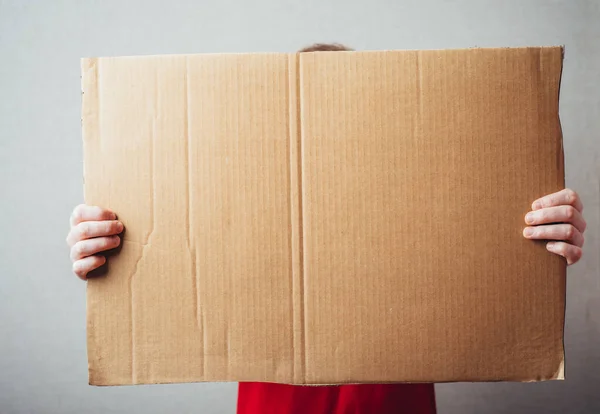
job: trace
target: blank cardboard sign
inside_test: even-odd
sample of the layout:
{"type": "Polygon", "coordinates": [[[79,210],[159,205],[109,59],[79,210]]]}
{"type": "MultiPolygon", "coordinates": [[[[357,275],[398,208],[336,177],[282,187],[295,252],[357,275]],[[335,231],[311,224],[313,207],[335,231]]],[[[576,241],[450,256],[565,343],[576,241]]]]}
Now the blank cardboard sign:
{"type": "Polygon", "coordinates": [[[564,187],[562,139],[558,115],[562,47],[428,51],[330,52],[291,54],[187,55],[84,59],[82,63],[85,202],[113,209],[126,226],[121,252],[111,257],[107,274],[88,281],[88,347],[90,384],[102,385],[213,381],[263,381],[302,384],[518,380],[531,381],[563,378],[563,332],[566,264],[539,244],[522,238],[523,218],[535,198],[564,187]]]}

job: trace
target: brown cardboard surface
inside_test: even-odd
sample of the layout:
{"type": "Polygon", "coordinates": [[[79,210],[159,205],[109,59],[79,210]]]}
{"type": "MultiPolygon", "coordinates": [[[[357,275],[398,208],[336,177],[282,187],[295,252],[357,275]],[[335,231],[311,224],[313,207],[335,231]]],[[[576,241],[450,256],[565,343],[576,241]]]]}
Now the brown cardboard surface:
{"type": "Polygon", "coordinates": [[[103,385],[205,381],[263,381],[305,384],[563,379],[563,333],[565,294],[565,263],[539,244],[522,238],[523,218],[535,198],[564,187],[562,140],[558,115],[558,97],[562,63],[562,47],[536,48],[281,54],[196,55],[86,59],[82,60],[85,202],[114,209],[127,228],[120,253],[110,258],[108,275],[88,281],[88,348],[90,384],[103,385]]]}

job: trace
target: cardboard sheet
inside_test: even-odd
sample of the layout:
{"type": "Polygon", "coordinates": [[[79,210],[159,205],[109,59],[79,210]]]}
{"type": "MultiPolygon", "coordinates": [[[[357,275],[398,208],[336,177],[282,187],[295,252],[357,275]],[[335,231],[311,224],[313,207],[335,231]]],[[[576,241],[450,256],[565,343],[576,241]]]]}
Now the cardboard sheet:
{"type": "Polygon", "coordinates": [[[87,299],[89,383],[103,385],[207,381],[261,381],[306,384],[517,380],[531,381],[563,378],[563,335],[565,292],[565,263],[538,243],[522,238],[523,218],[535,198],[564,187],[562,140],[558,112],[562,47],[535,48],[278,54],[188,55],[82,59],[85,202],[113,209],[126,226],[121,251],[110,258],[107,275],[89,280],[87,299]]]}

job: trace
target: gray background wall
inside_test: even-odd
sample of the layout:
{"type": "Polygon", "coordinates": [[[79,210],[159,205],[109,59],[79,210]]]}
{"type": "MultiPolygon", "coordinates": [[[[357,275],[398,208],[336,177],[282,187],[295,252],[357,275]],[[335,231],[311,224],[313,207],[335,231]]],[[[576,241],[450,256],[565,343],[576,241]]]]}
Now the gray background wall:
{"type": "Polygon", "coordinates": [[[233,413],[235,405],[236,384],[196,384],[110,388],[88,387],[85,341],[85,285],[71,274],[65,240],[69,211],[82,200],[82,150],[81,146],[79,58],[85,56],[210,52],[291,51],[314,41],[340,41],[359,49],[437,48],[566,44],[566,57],[561,96],[561,109],[568,185],[581,192],[589,225],[584,261],[569,269],[566,337],[567,381],[537,384],[457,384],[437,386],[439,413],[600,413],[600,241],[600,1],[586,1],[395,1],[391,0],[351,1],[286,0],[156,1],[50,1],[0,0],[0,413],[233,413]]]}

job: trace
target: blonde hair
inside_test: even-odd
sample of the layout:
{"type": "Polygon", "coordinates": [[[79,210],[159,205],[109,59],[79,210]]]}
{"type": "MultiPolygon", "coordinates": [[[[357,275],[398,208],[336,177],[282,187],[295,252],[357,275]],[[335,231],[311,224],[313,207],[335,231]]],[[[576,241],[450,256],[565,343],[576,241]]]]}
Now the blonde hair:
{"type": "Polygon", "coordinates": [[[332,51],[352,51],[353,49],[347,47],[341,44],[337,43],[316,43],[314,44],[303,48],[298,51],[300,53],[309,52],[332,51]]]}

